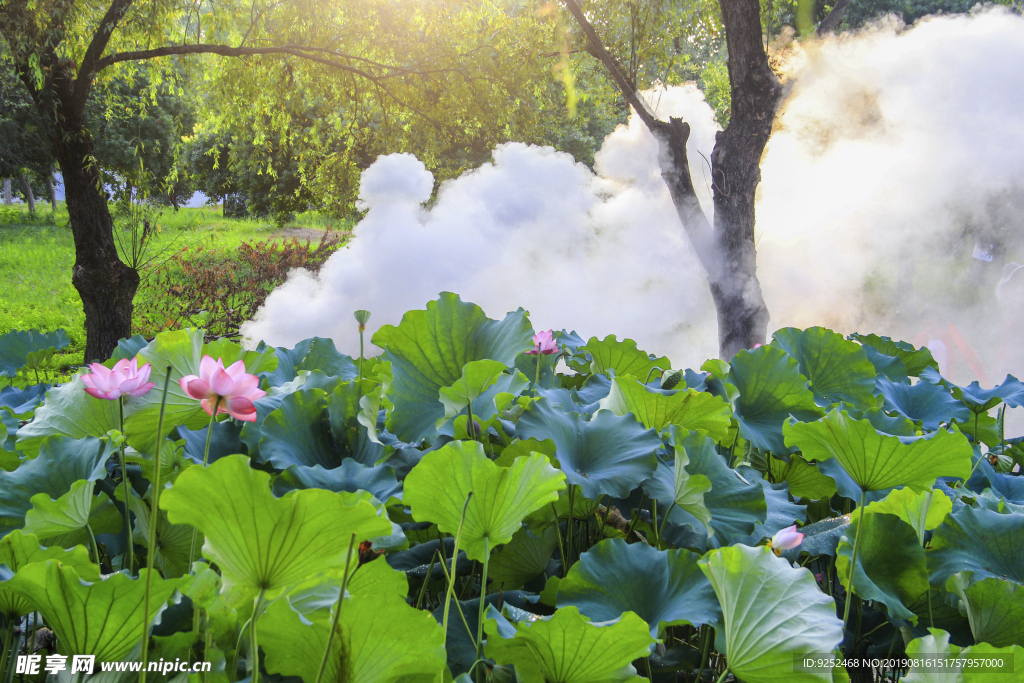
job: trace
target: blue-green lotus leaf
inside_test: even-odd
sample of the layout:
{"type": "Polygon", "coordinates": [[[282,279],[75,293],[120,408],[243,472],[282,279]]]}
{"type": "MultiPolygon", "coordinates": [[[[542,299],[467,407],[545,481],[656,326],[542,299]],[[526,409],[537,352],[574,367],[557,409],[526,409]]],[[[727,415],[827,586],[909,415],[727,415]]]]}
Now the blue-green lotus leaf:
{"type": "Polygon", "coordinates": [[[671,367],[669,359],[665,357],[656,357],[637,348],[636,342],[628,338],[618,342],[615,335],[610,335],[603,340],[592,336],[584,349],[592,358],[590,369],[591,374],[608,374],[612,370],[615,376],[630,375],[635,377],[646,378],[649,372],[656,367],[666,371],[671,367]]]}
{"type": "Polygon", "coordinates": [[[509,314],[501,321],[489,319],[480,307],[460,300],[456,294],[442,293],[439,299],[428,303],[426,310],[407,311],[399,326],[384,325],[373,336],[373,343],[385,349],[383,359],[391,363],[392,381],[385,395],[395,406],[387,422],[387,429],[404,442],[411,443],[425,437],[431,438],[436,434],[434,424],[444,413],[444,408],[438,399],[440,387],[449,387],[460,378],[465,364],[473,360],[492,359],[512,367],[518,354],[532,347],[533,331],[523,309],[509,314]]]}
{"type": "MultiPolygon", "coordinates": [[[[433,540],[421,543],[411,548],[388,554],[385,559],[390,566],[399,571],[405,572],[408,577],[423,580],[430,569],[431,561],[435,563],[432,578],[437,579],[444,576],[440,568],[440,557],[444,556],[449,574],[451,573],[452,559],[452,553],[454,549],[454,537],[448,537],[443,539],[433,540]]],[[[464,550],[460,550],[456,564],[457,576],[467,576],[471,574],[474,566],[473,562],[467,560],[464,550]]]]}
{"type": "Polygon", "coordinates": [[[318,371],[313,371],[308,373],[304,372],[294,380],[283,385],[270,388],[267,395],[255,401],[256,417],[254,421],[244,423],[240,435],[241,442],[245,444],[248,455],[257,461],[263,461],[259,448],[259,442],[262,436],[263,425],[267,417],[281,406],[285,397],[297,391],[317,389],[330,393],[343,381],[339,378],[329,377],[318,371]]]}
{"type": "Polygon", "coordinates": [[[43,333],[36,330],[22,331],[12,331],[0,336],[0,376],[6,375],[13,378],[17,371],[29,363],[30,354],[63,348],[70,344],[70,339],[62,328],[55,332],[49,333],[43,333]]]}
{"type": "Polygon", "coordinates": [[[869,345],[864,345],[863,347],[867,357],[874,367],[878,377],[884,377],[895,382],[900,382],[909,383],[910,379],[906,367],[900,359],[895,356],[884,354],[869,345]]]}
{"type": "MultiPolygon", "coordinates": [[[[512,369],[511,373],[502,373],[497,375],[494,382],[473,399],[470,405],[475,419],[482,424],[494,418],[499,412],[496,401],[501,393],[513,398],[517,397],[530,385],[530,381],[520,372],[512,369]]],[[[455,436],[455,420],[448,421],[438,428],[438,433],[447,436],[455,436]]],[[[468,412],[463,404],[456,415],[464,416],[464,420],[468,420],[468,412]]],[[[446,407],[446,415],[455,409],[446,407]]],[[[490,363],[493,361],[476,361],[480,363],[490,363]]],[[[443,387],[441,393],[447,390],[443,387]]]]}
{"type": "Polygon", "coordinates": [[[927,556],[931,584],[942,587],[950,575],[963,571],[973,571],[975,580],[990,577],[1011,580],[1024,585],[1024,513],[1004,513],[967,506],[947,516],[943,524],[935,529],[927,556]]]}
{"type": "Polygon", "coordinates": [[[991,577],[974,582],[972,572],[956,573],[947,580],[946,589],[958,595],[963,602],[975,640],[999,647],[1014,645],[1024,647],[1024,585],[991,577]]]}
{"type": "Polygon", "coordinates": [[[842,401],[857,406],[865,407],[876,404],[874,392],[876,370],[860,345],[846,339],[840,334],[821,327],[813,327],[802,331],[795,328],[784,328],[774,332],[771,344],[781,348],[798,361],[800,373],[809,380],[811,390],[820,406],[842,401]]]}
{"type": "Polygon", "coordinates": [[[900,360],[909,376],[918,376],[928,367],[938,370],[938,365],[927,348],[916,349],[913,345],[903,341],[895,341],[888,337],[871,334],[866,335],[854,333],[848,337],[859,342],[864,346],[872,348],[881,354],[895,357],[900,360]]]}
{"type": "Polygon", "coordinates": [[[35,409],[43,403],[45,393],[51,386],[47,384],[38,384],[22,388],[11,386],[6,387],[0,390],[0,410],[5,410],[14,415],[26,419],[30,418],[35,409]]]}
{"type": "Polygon", "coordinates": [[[803,523],[807,518],[806,506],[792,502],[787,482],[773,483],[764,480],[759,472],[748,467],[741,467],[736,469],[747,481],[756,481],[762,488],[767,506],[766,520],[758,524],[746,543],[748,545],[755,545],[763,539],[771,537],[777,532],[798,522],[803,523]]]}
{"type": "MultiPolygon", "coordinates": [[[[476,634],[475,627],[477,623],[481,601],[479,597],[472,600],[459,601],[458,605],[468,624],[472,625],[472,634],[468,633],[461,619],[453,616],[458,614],[453,596],[450,612],[446,642],[447,664],[452,673],[456,675],[467,672],[476,659],[476,651],[474,643],[476,634]]],[[[514,608],[527,611],[531,606],[530,595],[522,591],[507,591],[502,593],[493,593],[485,596],[485,612],[501,603],[503,609],[514,608]]],[[[443,622],[444,605],[442,597],[441,604],[432,614],[439,625],[443,622]]]]}
{"type": "Polygon", "coordinates": [[[120,428],[118,402],[95,398],[85,393],[85,385],[77,374],[72,381],[55,387],[46,392],[44,404],[35,410],[33,421],[18,429],[16,448],[30,458],[36,455],[44,439],[54,436],[65,436],[73,439],[104,436],[109,430],[120,428]]]}
{"type": "Polygon", "coordinates": [[[976,492],[982,492],[990,490],[1007,503],[1010,507],[1024,505],[1024,477],[996,472],[986,457],[981,455],[980,452],[974,452],[973,458],[975,471],[967,482],[968,488],[976,492]]]}
{"type": "Polygon", "coordinates": [[[844,515],[820,520],[802,527],[798,530],[805,535],[800,546],[783,552],[783,557],[792,560],[796,560],[802,552],[812,556],[824,555],[835,556],[837,547],[841,539],[847,532],[850,522],[850,515],[844,515]]]}
{"type": "Polygon", "coordinates": [[[1002,402],[1012,408],[1019,407],[1024,404],[1024,384],[1011,375],[1007,375],[1003,383],[987,390],[982,389],[976,380],[966,387],[952,386],[953,395],[967,405],[971,411],[978,413],[984,413],[1002,402]]]}
{"type": "Polygon", "coordinates": [[[568,482],[580,487],[587,498],[594,499],[603,494],[624,499],[631,491],[653,475],[657,466],[656,450],[663,444],[655,431],[644,429],[632,415],[616,416],[611,411],[599,410],[589,422],[576,413],[566,413],[550,405],[547,399],[540,399],[521,417],[517,426],[517,436],[522,439],[535,438],[539,440],[550,439],[556,444],[556,456],[568,482]]]}
{"type": "Polygon", "coordinates": [[[328,376],[337,377],[344,381],[356,380],[358,373],[358,367],[352,358],[337,351],[332,340],[315,337],[298,342],[292,349],[275,347],[278,363],[277,368],[266,376],[270,386],[279,386],[294,379],[303,371],[319,371],[328,376]]]}
{"type": "Polygon", "coordinates": [[[70,491],[74,483],[80,480],[92,482],[106,478],[106,462],[114,451],[109,441],[90,437],[75,440],[61,435],[44,439],[36,458],[22,462],[14,472],[0,472],[0,537],[23,525],[25,515],[32,506],[31,497],[43,493],[56,500],[70,491]]]}
{"type": "Polygon", "coordinates": [[[304,489],[317,488],[338,492],[343,491],[354,492],[361,490],[369,492],[380,501],[387,501],[393,497],[401,499],[402,485],[397,481],[393,468],[385,464],[373,467],[366,466],[352,459],[345,459],[340,466],[330,469],[326,469],[319,465],[307,467],[292,464],[274,480],[273,490],[276,496],[280,496],[293,489],[304,489]]]}
{"type": "Polygon", "coordinates": [[[522,587],[525,583],[541,576],[548,570],[549,566],[559,566],[552,560],[552,556],[559,546],[559,527],[552,525],[545,529],[537,536],[532,535],[525,527],[516,532],[510,542],[496,550],[490,561],[488,576],[493,585],[503,590],[522,587]]]}
{"type": "Polygon", "coordinates": [[[773,346],[763,346],[753,350],[740,350],[732,360],[727,380],[740,392],[734,401],[734,415],[739,425],[740,435],[757,448],[783,454],[790,452],[783,440],[783,424],[791,415],[800,420],[813,420],[821,414],[808,387],[807,379],[800,374],[798,362],[781,349],[773,346]]]}
{"type": "Polygon", "coordinates": [[[919,382],[914,385],[890,381],[884,378],[878,378],[877,385],[885,401],[885,408],[911,420],[920,421],[926,430],[936,430],[940,423],[955,420],[966,422],[971,416],[969,409],[962,403],[953,397],[946,388],[925,382],[919,382]]]}
{"type": "Polygon", "coordinates": [[[878,432],[871,423],[865,420],[854,420],[844,411],[833,411],[814,423],[787,423],[784,427],[787,445],[798,448],[805,459],[819,461],[819,468],[834,479],[843,493],[843,480],[824,464],[834,458],[860,489],[867,491],[877,491],[900,486],[915,486],[930,489],[936,478],[945,476],[966,477],[970,474],[970,446],[963,434],[941,430],[926,437],[896,437],[878,432]]]}
{"type": "Polygon", "coordinates": [[[559,608],[569,605],[577,607],[583,615],[595,622],[612,621],[625,612],[634,612],[648,624],[652,636],[656,637],[668,626],[683,624],[700,625],[719,622],[721,610],[711,585],[698,566],[699,555],[687,550],[661,551],[642,543],[629,545],[623,539],[606,539],[584,552],[558,585],[557,604],[559,608]]]}
{"type": "MultiPolygon", "coordinates": [[[[234,454],[241,454],[246,452],[246,447],[239,438],[243,427],[231,419],[214,423],[211,435],[208,462],[213,462],[221,457],[234,454]]],[[[171,434],[171,438],[184,440],[184,455],[194,462],[202,463],[204,455],[208,428],[192,430],[180,425],[171,434]]]]}
{"type": "Polygon", "coordinates": [[[142,334],[138,334],[126,339],[120,339],[117,346],[111,356],[110,360],[115,362],[122,359],[132,359],[144,348],[148,345],[149,341],[142,334]]]}
{"type": "Polygon", "coordinates": [[[836,565],[837,573],[844,586],[849,588],[850,564],[854,540],[861,524],[860,541],[853,581],[856,595],[865,600],[874,600],[886,605],[889,617],[895,620],[907,620],[916,625],[918,616],[907,606],[919,601],[926,605],[927,594],[934,589],[929,584],[924,550],[913,527],[894,515],[877,512],[868,512],[862,515],[856,515],[844,533],[844,540],[839,544],[836,565]]]}

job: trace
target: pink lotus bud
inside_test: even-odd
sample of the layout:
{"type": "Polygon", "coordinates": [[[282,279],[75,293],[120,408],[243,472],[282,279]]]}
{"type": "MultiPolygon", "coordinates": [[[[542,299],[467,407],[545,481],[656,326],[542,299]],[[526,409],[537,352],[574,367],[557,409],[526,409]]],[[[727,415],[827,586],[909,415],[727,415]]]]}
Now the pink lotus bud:
{"type": "Polygon", "coordinates": [[[771,540],[771,547],[776,550],[786,550],[798,547],[803,542],[804,534],[796,531],[796,525],[792,525],[776,533],[771,540]]]}
{"type": "Polygon", "coordinates": [[[259,379],[254,375],[245,373],[245,363],[240,360],[225,369],[222,358],[216,360],[205,354],[200,365],[200,376],[188,375],[181,378],[179,383],[183,391],[192,398],[200,400],[203,410],[212,417],[215,404],[219,413],[227,413],[233,418],[243,421],[255,422],[256,410],[253,402],[267,394],[258,388],[259,379]]]}
{"type": "Polygon", "coordinates": [[[152,366],[145,362],[141,368],[138,367],[137,358],[118,360],[110,370],[100,363],[94,363],[89,366],[90,374],[82,375],[82,380],[86,387],[85,391],[90,395],[97,398],[108,400],[116,400],[123,396],[142,396],[155,386],[153,382],[148,382],[152,366]]]}

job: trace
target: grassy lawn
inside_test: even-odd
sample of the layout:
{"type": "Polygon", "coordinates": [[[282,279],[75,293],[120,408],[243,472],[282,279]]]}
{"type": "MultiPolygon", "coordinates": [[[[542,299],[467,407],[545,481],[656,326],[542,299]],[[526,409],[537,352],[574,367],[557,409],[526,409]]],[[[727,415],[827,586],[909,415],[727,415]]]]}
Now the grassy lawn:
{"type": "MultiPolygon", "coordinates": [[[[64,375],[73,367],[82,363],[85,342],[84,319],[81,300],[71,281],[71,272],[74,261],[74,244],[64,203],[59,201],[56,214],[50,211],[48,204],[39,204],[36,217],[31,216],[23,205],[0,205],[0,334],[15,330],[37,329],[46,332],[64,328],[73,342],[54,358],[49,371],[64,375]]],[[[279,232],[272,222],[255,219],[223,218],[220,207],[182,208],[176,213],[171,208],[150,212],[149,217],[155,228],[143,258],[150,262],[142,270],[143,280],[138,297],[153,294],[146,289],[146,278],[176,253],[201,246],[232,252],[244,241],[267,240],[279,232]]],[[[287,226],[318,230],[346,228],[351,224],[322,217],[315,212],[307,212],[299,216],[287,226]]],[[[115,227],[127,244],[126,220],[115,217],[115,227]]]]}

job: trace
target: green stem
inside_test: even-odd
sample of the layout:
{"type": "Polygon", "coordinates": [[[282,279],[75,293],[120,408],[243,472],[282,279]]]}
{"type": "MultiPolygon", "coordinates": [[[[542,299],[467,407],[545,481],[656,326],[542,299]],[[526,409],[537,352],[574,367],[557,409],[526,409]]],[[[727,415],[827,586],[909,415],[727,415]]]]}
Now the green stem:
{"type": "Polygon", "coordinates": [[[722,683],[728,674],[729,670],[728,666],[726,666],[722,673],[720,677],[718,678],[717,683],[722,683]]]}
{"type": "Polygon", "coordinates": [[[575,486],[570,485],[568,496],[569,507],[566,532],[567,558],[570,563],[572,562],[573,542],[574,505],[575,486]]]}
{"type": "Polygon", "coordinates": [[[651,376],[655,370],[661,370],[664,374],[664,370],[657,366],[653,366],[649,371],[644,383],[645,385],[649,383],[650,381],[651,376]]]}
{"type": "Polygon", "coordinates": [[[446,643],[447,639],[449,611],[454,591],[454,581],[457,574],[457,557],[462,534],[469,503],[473,494],[472,490],[468,495],[464,505],[460,522],[456,535],[453,550],[451,573],[445,572],[448,577],[448,587],[446,593],[442,625],[446,643]]]}
{"type": "Polygon", "coordinates": [[[535,384],[534,382],[535,391],[539,391],[539,378],[541,373],[541,369],[542,355],[538,352],[536,355],[536,359],[535,384]]]}
{"type": "Polygon", "coordinates": [[[636,511],[636,515],[627,529],[625,536],[627,543],[630,535],[634,530],[636,525],[640,520],[643,504],[646,500],[646,493],[642,492],[641,499],[636,511]]]}
{"type": "Polygon", "coordinates": [[[91,542],[92,548],[93,553],[95,557],[96,565],[101,568],[101,560],[99,552],[97,543],[94,535],[91,529],[91,527],[87,522],[86,526],[86,530],[88,531],[91,542]]]}
{"type": "Polygon", "coordinates": [[[567,569],[567,559],[561,531],[558,527],[558,515],[557,508],[555,503],[550,503],[555,517],[556,535],[558,540],[560,555],[562,563],[562,573],[563,579],[566,575],[567,569]]]}
{"type": "Polygon", "coordinates": [[[439,554],[436,550],[433,555],[422,585],[415,604],[415,609],[420,609],[423,600],[425,595],[427,586],[430,580],[435,563],[439,554]]]}
{"type": "MultiPolygon", "coordinates": [[[[213,428],[222,398],[223,397],[217,396],[208,427],[204,450],[203,467],[207,467],[213,428]]],[[[189,560],[186,571],[191,572],[194,559],[198,533],[198,529],[193,527],[190,545],[189,560]]]]}
{"type": "MultiPolygon", "coordinates": [[[[481,592],[480,603],[478,611],[478,619],[476,639],[476,656],[477,660],[482,660],[483,654],[483,627],[485,619],[486,604],[485,600],[488,571],[489,551],[489,547],[488,540],[485,535],[484,542],[484,556],[481,581],[481,592]]],[[[486,676],[485,668],[481,677],[479,670],[477,678],[482,683],[486,676]]]]}
{"type": "Polygon", "coordinates": [[[843,621],[845,633],[848,623],[850,608],[854,594],[854,588],[852,582],[855,570],[857,557],[859,550],[862,529],[864,525],[863,512],[865,505],[866,492],[862,489],[861,493],[859,509],[861,510],[852,556],[848,576],[848,582],[843,621]]]}
{"type": "Polygon", "coordinates": [[[9,617],[5,617],[5,627],[3,637],[3,651],[0,657],[0,675],[4,680],[6,679],[8,659],[13,635],[15,621],[9,617]]]}
{"type": "Polygon", "coordinates": [[[657,506],[657,500],[652,498],[652,511],[653,523],[652,525],[655,536],[655,547],[657,550],[660,546],[660,530],[658,521],[657,506]]]}
{"type": "MultiPolygon", "coordinates": [[[[209,614],[208,610],[203,610],[204,614],[204,648],[203,659],[204,663],[208,661],[209,657],[209,653],[212,646],[213,635],[211,630],[209,627],[209,614]]],[[[209,671],[203,671],[203,683],[209,683],[209,671]]]]}
{"type": "Polygon", "coordinates": [[[363,325],[360,325],[359,329],[360,343],[360,349],[359,366],[358,370],[359,386],[361,386],[361,381],[363,377],[363,372],[364,340],[364,332],[363,325]]]}
{"type": "Polygon", "coordinates": [[[482,442],[482,434],[478,435],[474,424],[471,403],[471,401],[467,406],[468,415],[467,426],[467,432],[472,440],[482,442]]]}
{"type": "Polygon", "coordinates": [[[707,663],[711,641],[712,627],[707,625],[701,627],[703,630],[703,642],[701,650],[701,655],[700,666],[697,672],[698,680],[702,680],[702,673],[704,668],[707,663]]]}
{"type": "MultiPolygon", "coordinates": [[[[260,593],[254,600],[254,611],[250,623],[250,658],[252,661],[252,672],[251,679],[252,683],[259,683],[259,663],[257,633],[257,620],[263,607],[264,590],[262,588],[260,593]]],[[[329,639],[328,646],[331,643],[329,639]]]]}
{"type": "Polygon", "coordinates": [[[329,656],[335,633],[338,627],[346,589],[348,581],[350,564],[353,549],[355,544],[356,535],[354,532],[351,537],[346,559],[345,568],[338,600],[335,610],[325,649],[316,680],[316,683],[321,683],[329,660],[329,656]]]}
{"type": "MultiPolygon", "coordinates": [[[[129,574],[134,570],[134,551],[131,534],[130,511],[130,486],[127,472],[126,451],[126,441],[122,441],[120,457],[121,464],[124,495],[126,551],[125,552],[125,558],[128,564],[129,574]]],[[[124,398],[123,396],[118,399],[119,407],[120,430],[123,440],[124,436],[124,398]]]]}
{"type": "Polygon", "coordinates": [[[146,683],[148,662],[151,595],[155,556],[157,544],[157,520],[159,512],[159,501],[161,490],[161,456],[163,444],[162,428],[164,419],[168,389],[172,370],[172,366],[167,366],[163,391],[158,420],[154,470],[154,480],[151,484],[152,488],[152,506],[150,514],[147,554],[147,574],[145,579],[144,605],[141,655],[142,661],[139,683],[146,683]]]}
{"type": "MultiPolygon", "coordinates": [[[[662,537],[664,531],[664,527],[667,523],[669,515],[676,505],[675,500],[673,502],[665,513],[665,517],[660,526],[660,528],[657,533],[657,537],[659,544],[662,537]]],[[[655,524],[657,524],[657,518],[655,518],[655,524]]]]}

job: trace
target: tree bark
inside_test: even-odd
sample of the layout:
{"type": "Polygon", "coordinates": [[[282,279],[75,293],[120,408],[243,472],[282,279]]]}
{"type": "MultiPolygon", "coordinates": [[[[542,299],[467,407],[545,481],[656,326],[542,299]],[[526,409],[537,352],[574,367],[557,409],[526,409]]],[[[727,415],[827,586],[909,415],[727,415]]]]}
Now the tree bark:
{"type": "Polygon", "coordinates": [[[19,178],[30,214],[35,214],[35,200],[30,183],[24,172],[19,172],[19,178]]]}
{"type": "Polygon", "coordinates": [[[850,4],[850,0],[839,0],[826,17],[822,21],[819,25],[816,32],[820,36],[831,33],[837,28],[844,17],[850,4]]]}
{"type": "Polygon", "coordinates": [[[713,229],[702,210],[693,185],[686,149],[690,128],[682,119],[658,120],[621,71],[574,0],[564,1],[589,39],[592,53],[604,64],[625,97],[659,143],[659,166],[682,224],[708,276],[718,321],[720,358],[728,361],[739,350],[766,342],[769,315],[756,274],[755,221],[754,205],[756,188],[760,180],[760,160],[771,132],[782,89],[768,63],[762,40],[759,0],[720,0],[727,41],[732,103],[730,126],[718,134],[711,159],[715,213],[713,229]]]}
{"type": "Polygon", "coordinates": [[[13,199],[12,192],[11,178],[5,178],[3,182],[3,195],[4,203],[8,205],[12,204],[13,199]]]}
{"type": "Polygon", "coordinates": [[[46,175],[47,188],[51,205],[52,211],[55,215],[57,210],[57,201],[55,192],[54,175],[54,168],[51,166],[46,175]]]}

